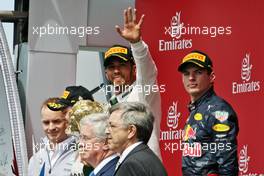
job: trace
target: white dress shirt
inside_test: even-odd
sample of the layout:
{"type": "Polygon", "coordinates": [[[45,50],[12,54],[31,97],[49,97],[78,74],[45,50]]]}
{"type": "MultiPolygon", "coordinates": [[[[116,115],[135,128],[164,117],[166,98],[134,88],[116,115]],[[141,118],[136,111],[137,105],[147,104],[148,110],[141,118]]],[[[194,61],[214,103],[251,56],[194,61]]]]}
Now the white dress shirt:
{"type": "Polygon", "coordinates": [[[94,169],[93,171],[95,175],[109,162],[113,159],[119,156],[116,154],[114,154],[110,156],[101,161],[94,169]]]}

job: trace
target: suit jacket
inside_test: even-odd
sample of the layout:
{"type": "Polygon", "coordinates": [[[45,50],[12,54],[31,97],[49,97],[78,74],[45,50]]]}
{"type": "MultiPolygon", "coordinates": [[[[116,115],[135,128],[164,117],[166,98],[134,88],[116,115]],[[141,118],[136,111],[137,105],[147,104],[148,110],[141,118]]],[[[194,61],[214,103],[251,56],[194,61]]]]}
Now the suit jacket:
{"type": "Polygon", "coordinates": [[[118,163],[119,157],[116,157],[114,158],[107,163],[96,175],[97,176],[113,176],[113,175],[115,171],[115,168],[117,161],[118,163]]]}
{"type": "Polygon", "coordinates": [[[167,173],[163,165],[160,160],[147,145],[143,144],[140,144],[130,152],[124,160],[119,166],[115,172],[114,176],[167,176],[167,173]]]}

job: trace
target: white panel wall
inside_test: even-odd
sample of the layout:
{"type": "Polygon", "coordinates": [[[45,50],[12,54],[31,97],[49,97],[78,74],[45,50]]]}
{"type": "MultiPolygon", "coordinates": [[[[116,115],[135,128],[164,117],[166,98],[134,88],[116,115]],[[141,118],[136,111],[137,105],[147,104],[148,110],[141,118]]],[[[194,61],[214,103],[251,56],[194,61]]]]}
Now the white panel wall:
{"type": "MultiPolygon", "coordinates": [[[[101,61],[100,54],[100,53],[96,51],[90,51],[80,50],[77,56],[77,64],[76,83],[78,85],[82,85],[90,90],[91,90],[98,86],[105,81],[104,76],[104,69],[101,64],[100,59],[101,61]]],[[[93,96],[96,101],[104,102],[106,103],[107,102],[106,97],[106,95],[103,88],[102,89],[95,93],[93,96]]]]}
{"type": "MultiPolygon", "coordinates": [[[[26,107],[26,129],[29,149],[32,145],[31,144],[31,135],[33,131],[37,143],[41,140],[39,139],[44,136],[40,121],[40,109],[42,102],[46,99],[50,97],[56,97],[61,95],[65,87],[69,85],[75,85],[75,68],[76,60],[74,54],[47,53],[35,52],[31,51],[29,54],[29,58],[28,67],[29,68],[28,77],[26,96],[27,100],[26,107]]],[[[28,150],[31,154],[32,151],[28,150]]]]}
{"type": "Polygon", "coordinates": [[[82,35],[74,35],[73,32],[70,34],[63,34],[63,31],[59,32],[59,27],[64,27],[68,29],[83,27],[87,27],[87,16],[88,0],[35,0],[30,2],[29,19],[29,50],[40,51],[54,52],[73,53],[77,53],[78,45],[85,45],[86,41],[86,36],[78,37],[82,35]],[[49,32],[50,34],[40,36],[40,28],[44,34],[45,28],[47,33],[49,32]],[[51,29],[53,27],[55,28],[54,33],[51,29]],[[48,25],[50,29],[48,32],[48,25]]]}
{"type": "MultiPolygon", "coordinates": [[[[27,142],[29,157],[32,153],[31,136],[33,132],[37,143],[43,135],[43,131],[40,122],[40,107],[43,101],[49,97],[56,96],[60,96],[65,87],[76,83],[76,70],[78,70],[78,76],[77,80],[82,80],[77,82],[90,89],[94,88],[102,79],[103,73],[99,74],[97,69],[101,68],[99,59],[93,58],[86,67],[76,68],[76,56],[79,46],[103,46],[108,47],[116,43],[127,44],[124,40],[119,37],[116,32],[114,26],[122,23],[122,19],[123,9],[129,6],[134,6],[134,0],[35,0],[30,1],[29,16],[29,37],[28,48],[29,50],[28,59],[21,62],[27,62],[27,71],[23,72],[27,77],[24,89],[26,97],[26,128],[27,142]],[[48,26],[55,28],[61,27],[65,27],[69,29],[89,26],[92,28],[99,26],[99,35],[89,35],[81,37],[79,34],[64,34],[50,30],[48,32],[48,26]],[[48,34],[40,36],[40,32],[44,32],[45,29],[48,34]],[[90,78],[86,77],[87,74],[94,75],[90,78]]],[[[97,56],[88,56],[92,58],[97,56]]]]}
{"type": "Polygon", "coordinates": [[[40,122],[40,107],[43,101],[49,97],[61,95],[65,87],[69,85],[75,85],[76,73],[76,55],[79,45],[84,45],[86,42],[86,36],[80,37],[78,35],[64,34],[54,31],[45,31],[50,34],[40,36],[40,28],[51,26],[55,28],[60,26],[69,28],[73,27],[77,28],[87,26],[87,12],[88,4],[87,0],[35,0],[30,2],[29,17],[29,45],[28,64],[26,89],[26,131],[29,156],[32,154],[31,136],[33,132],[37,143],[39,142],[41,137],[43,137],[43,131],[40,122]],[[36,28],[38,32],[36,33],[36,28]]]}
{"type": "Polygon", "coordinates": [[[88,36],[87,42],[87,46],[93,46],[108,47],[118,43],[119,44],[128,45],[128,43],[123,39],[118,34],[115,29],[115,25],[120,25],[118,26],[123,27],[123,10],[126,8],[131,7],[135,7],[135,0],[89,0],[88,11],[88,25],[91,26],[100,26],[100,35],[99,37],[95,35],[91,36],[88,36]]]}

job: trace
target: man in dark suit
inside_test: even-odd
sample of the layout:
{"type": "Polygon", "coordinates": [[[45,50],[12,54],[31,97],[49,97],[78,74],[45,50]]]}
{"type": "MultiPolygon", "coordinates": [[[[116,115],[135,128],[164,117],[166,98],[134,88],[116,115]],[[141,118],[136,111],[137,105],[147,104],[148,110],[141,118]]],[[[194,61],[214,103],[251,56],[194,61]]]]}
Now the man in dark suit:
{"type": "Polygon", "coordinates": [[[95,169],[88,176],[113,176],[115,169],[116,164],[119,158],[113,151],[109,150],[107,143],[107,137],[105,133],[108,117],[106,114],[100,113],[96,113],[85,116],[80,122],[80,136],[79,151],[81,159],[83,163],[91,165],[95,169]]]}
{"type": "Polygon", "coordinates": [[[111,107],[109,111],[110,112],[109,123],[106,129],[107,139],[110,150],[112,150],[120,154],[120,157],[117,163],[114,175],[117,176],[167,176],[167,173],[163,165],[160,160],[147,145],[148,141],[150,138],[153,128],[153,124],[154,118],[152,113],[144,104],[136,102],[122,102],[124,103],[119,103],[111,107]]]}

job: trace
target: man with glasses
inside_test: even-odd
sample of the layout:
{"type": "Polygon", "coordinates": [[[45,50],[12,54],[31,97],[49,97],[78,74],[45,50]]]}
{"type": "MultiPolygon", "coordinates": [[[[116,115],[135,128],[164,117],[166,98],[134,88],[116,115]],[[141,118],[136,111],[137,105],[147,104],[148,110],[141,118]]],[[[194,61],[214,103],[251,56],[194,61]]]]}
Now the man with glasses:
{"type": "Polygon", "coordinates": [[[108,143],[110,150],[114,151],[120,154],[120,157],[116,166],[115,176],[166,176],[167,174],[165,169],[160,160],[147,145],[151,135],[153,128],[153,123],[154,119],[153,115],[149,109],[143,104],[138,102],[122,102],[124,103],[119,103],[111,107],[109,111],[110,115],[106,131],[108,143]]]}
{"type": "Polygon", "coordinates": [[[113,151],[109,150],[107,143],[107,136],[105,133],[108,117],[106,114],[100,113],[96,113],[88,115],[81,119],[80,124],[80,135],[79,148],[79,152],[82,162],[91,165],[94,169],[92,173],[88,176],[112,176],[114,173],[116,164],[119,158],[113,151]]]}

